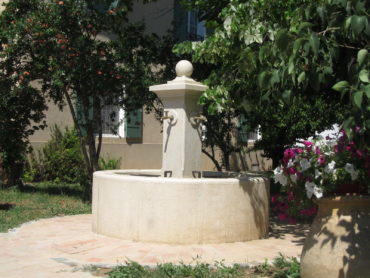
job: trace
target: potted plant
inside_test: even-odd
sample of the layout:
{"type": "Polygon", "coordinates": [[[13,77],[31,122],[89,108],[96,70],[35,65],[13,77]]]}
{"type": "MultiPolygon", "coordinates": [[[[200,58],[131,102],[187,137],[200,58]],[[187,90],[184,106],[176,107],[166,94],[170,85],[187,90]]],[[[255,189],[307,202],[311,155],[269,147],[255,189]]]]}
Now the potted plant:
{"type": "Polygon", "coordinates": [[[370,177],[370,152],[368,148],[362,148],[350,141],[343,130],[337,136],[318,137],[314,140],[308,140],[300,142],[292,148],[286,149],[281,165],[274,170],[275,181],[281,183],[284,190],[302,198],[314,199],[318,206],[318,211],[304,245],[301,258],[301,274],[302,278],[359,277],[370,277],[370,199],[369,195],[370,177]]]}

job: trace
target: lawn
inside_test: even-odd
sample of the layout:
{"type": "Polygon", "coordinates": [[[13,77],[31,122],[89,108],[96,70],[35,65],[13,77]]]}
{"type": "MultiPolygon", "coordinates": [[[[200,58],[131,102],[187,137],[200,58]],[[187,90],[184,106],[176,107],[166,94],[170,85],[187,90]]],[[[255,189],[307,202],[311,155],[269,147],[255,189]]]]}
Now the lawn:
{"type": "Polygon", "coordinates": [[[91,204],[87,203],[82,200],[83,192],[82,188],[77,184],[64,184],[46,183],[28,184],[22,189],[13,188],[5,189],[0,188],[0,232],[5,232],[9,229],[14,228],[26,222],[43,218],[48,218],[58,216],[91,213],[91,204]]]}

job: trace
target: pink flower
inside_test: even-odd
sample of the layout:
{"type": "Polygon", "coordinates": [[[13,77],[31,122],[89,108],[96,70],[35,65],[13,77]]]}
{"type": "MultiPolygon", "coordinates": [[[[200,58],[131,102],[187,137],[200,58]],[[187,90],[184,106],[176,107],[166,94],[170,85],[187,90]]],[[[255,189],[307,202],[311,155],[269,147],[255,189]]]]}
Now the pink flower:
{"type": "Polygon", "coordinates": [[[302,216],[306,216],[306,212],[307,214],[306,209],[302,209],[300,212],[301,217],[302,216]]]}
{"type": "Polygon", "coordinates": [[[297,170],[293,167],[291,167],[288,169],[288,173],[291,175],[295,175],[293,174],[297,173],[297,170]]]}
{"type": "Polygon", "coordinates": [[[280,211],[287,211],[289,207],[289,205],[285,202],[278,204],[278,207],[280,211]]]}
{"type": "Polygon", "coordinates": [[[312,142],[308,141],[303,141],[303,144],[307,147],[305,148],[309,151],[311,151],[313,144],[312,142]]]}
{"type": "Polygon", "coordinates": [[[326,161],[325,156],[320,155],[320,158],[319,156],[318,161],[321,166],[324,165],[325,165],[326,161]]]}
{"type": "Polygon", "coordinates": [[[289,148],[287,149],[286,149],[284,153],[284,157],[290,159],[294,157],[296,153],[295,153],[294,149],[289,148]]]}
{"type": "Polygon", "coordinates": [[[275,195],[271,197],[271,203],[276,203],[278,198],[278,197],[279,196],[275,195]]]}
{"type": "Polygon", "coordinates": [[[287,220],[288,217],[287,214],[283,213],[279,213],[278,216],[279,220],[283,221],[287,220]]]}
{"type": "Polygon", "coordinates": [[[339,152],[339,146],[338,145],[334,145],[334,152],[337,153],[339,152]]]}
{"type": "Polygon", "coordinates": [[[315,152],[315,154],[320,155],[322,153],[319,147],[316,147],[315,152]]]}
{"type": "Polygon", "coordinates": [[[300,211],[300,215],[303,216],[309,216],[307,217],[315,215],[317,211],[317,208],[316,207],[312,207],[307,209],[303,209],[300,211]]]}
{"type": "Polygon", "coordinates": [[[293,201],[294,200],[294,196],[293,192],[288,192],[288,198],[286,198],[290,201],[293,201]]]}

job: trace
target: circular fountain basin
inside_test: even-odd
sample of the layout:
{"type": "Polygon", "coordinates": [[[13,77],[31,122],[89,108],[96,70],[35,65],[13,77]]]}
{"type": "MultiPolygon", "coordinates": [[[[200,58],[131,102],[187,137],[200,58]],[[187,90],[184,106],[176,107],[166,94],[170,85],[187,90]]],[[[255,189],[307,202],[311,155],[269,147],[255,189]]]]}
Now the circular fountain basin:
{"type": "Polygon", "coordinates": [[[224,243],[246,241],[263,238],[267,235],[268,229],[269,203],[269,185],[268,180],[257,175],[249,174],[239,176],[225,173],[203,172],[203,178],[166,178],[160,177],[161,170],[113,170],[95,172],[93,182],[93,231],[105,235],[133,241],[184,244],[224,243]]]}

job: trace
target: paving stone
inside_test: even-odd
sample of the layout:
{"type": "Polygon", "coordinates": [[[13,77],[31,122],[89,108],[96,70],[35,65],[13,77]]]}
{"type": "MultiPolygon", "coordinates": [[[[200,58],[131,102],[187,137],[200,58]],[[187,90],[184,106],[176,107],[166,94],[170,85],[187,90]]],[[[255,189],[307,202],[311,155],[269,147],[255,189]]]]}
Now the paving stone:
{"type": "Polygon", "coordinates": [[[95,234],[91,230],[91,215],[77,215],[73,216],[59,217],[30,222],[23,225],[6,233],[0,233],[0,277],[17,278],[15,277],[50,278],[56,277],[73,278],[97,277],[88,271],[90,265],[110,267],[121,264],[128,260],[135,261],[142,264],[154,266],[158,263],[170,262],[175,263],[194,263],[194,259],[212,264],[216,261],[222,261],[226,264],[239,263],[245,265],[254,265],[275,258],[281,253],[287,256],[300,256],[304,238],[308,230],[308,226],[302,225],[285,225],[271,222],[271,232],[269,238],[244,242],[202,245],[178,245],[146,243],[117,239],[95,234]]]}

